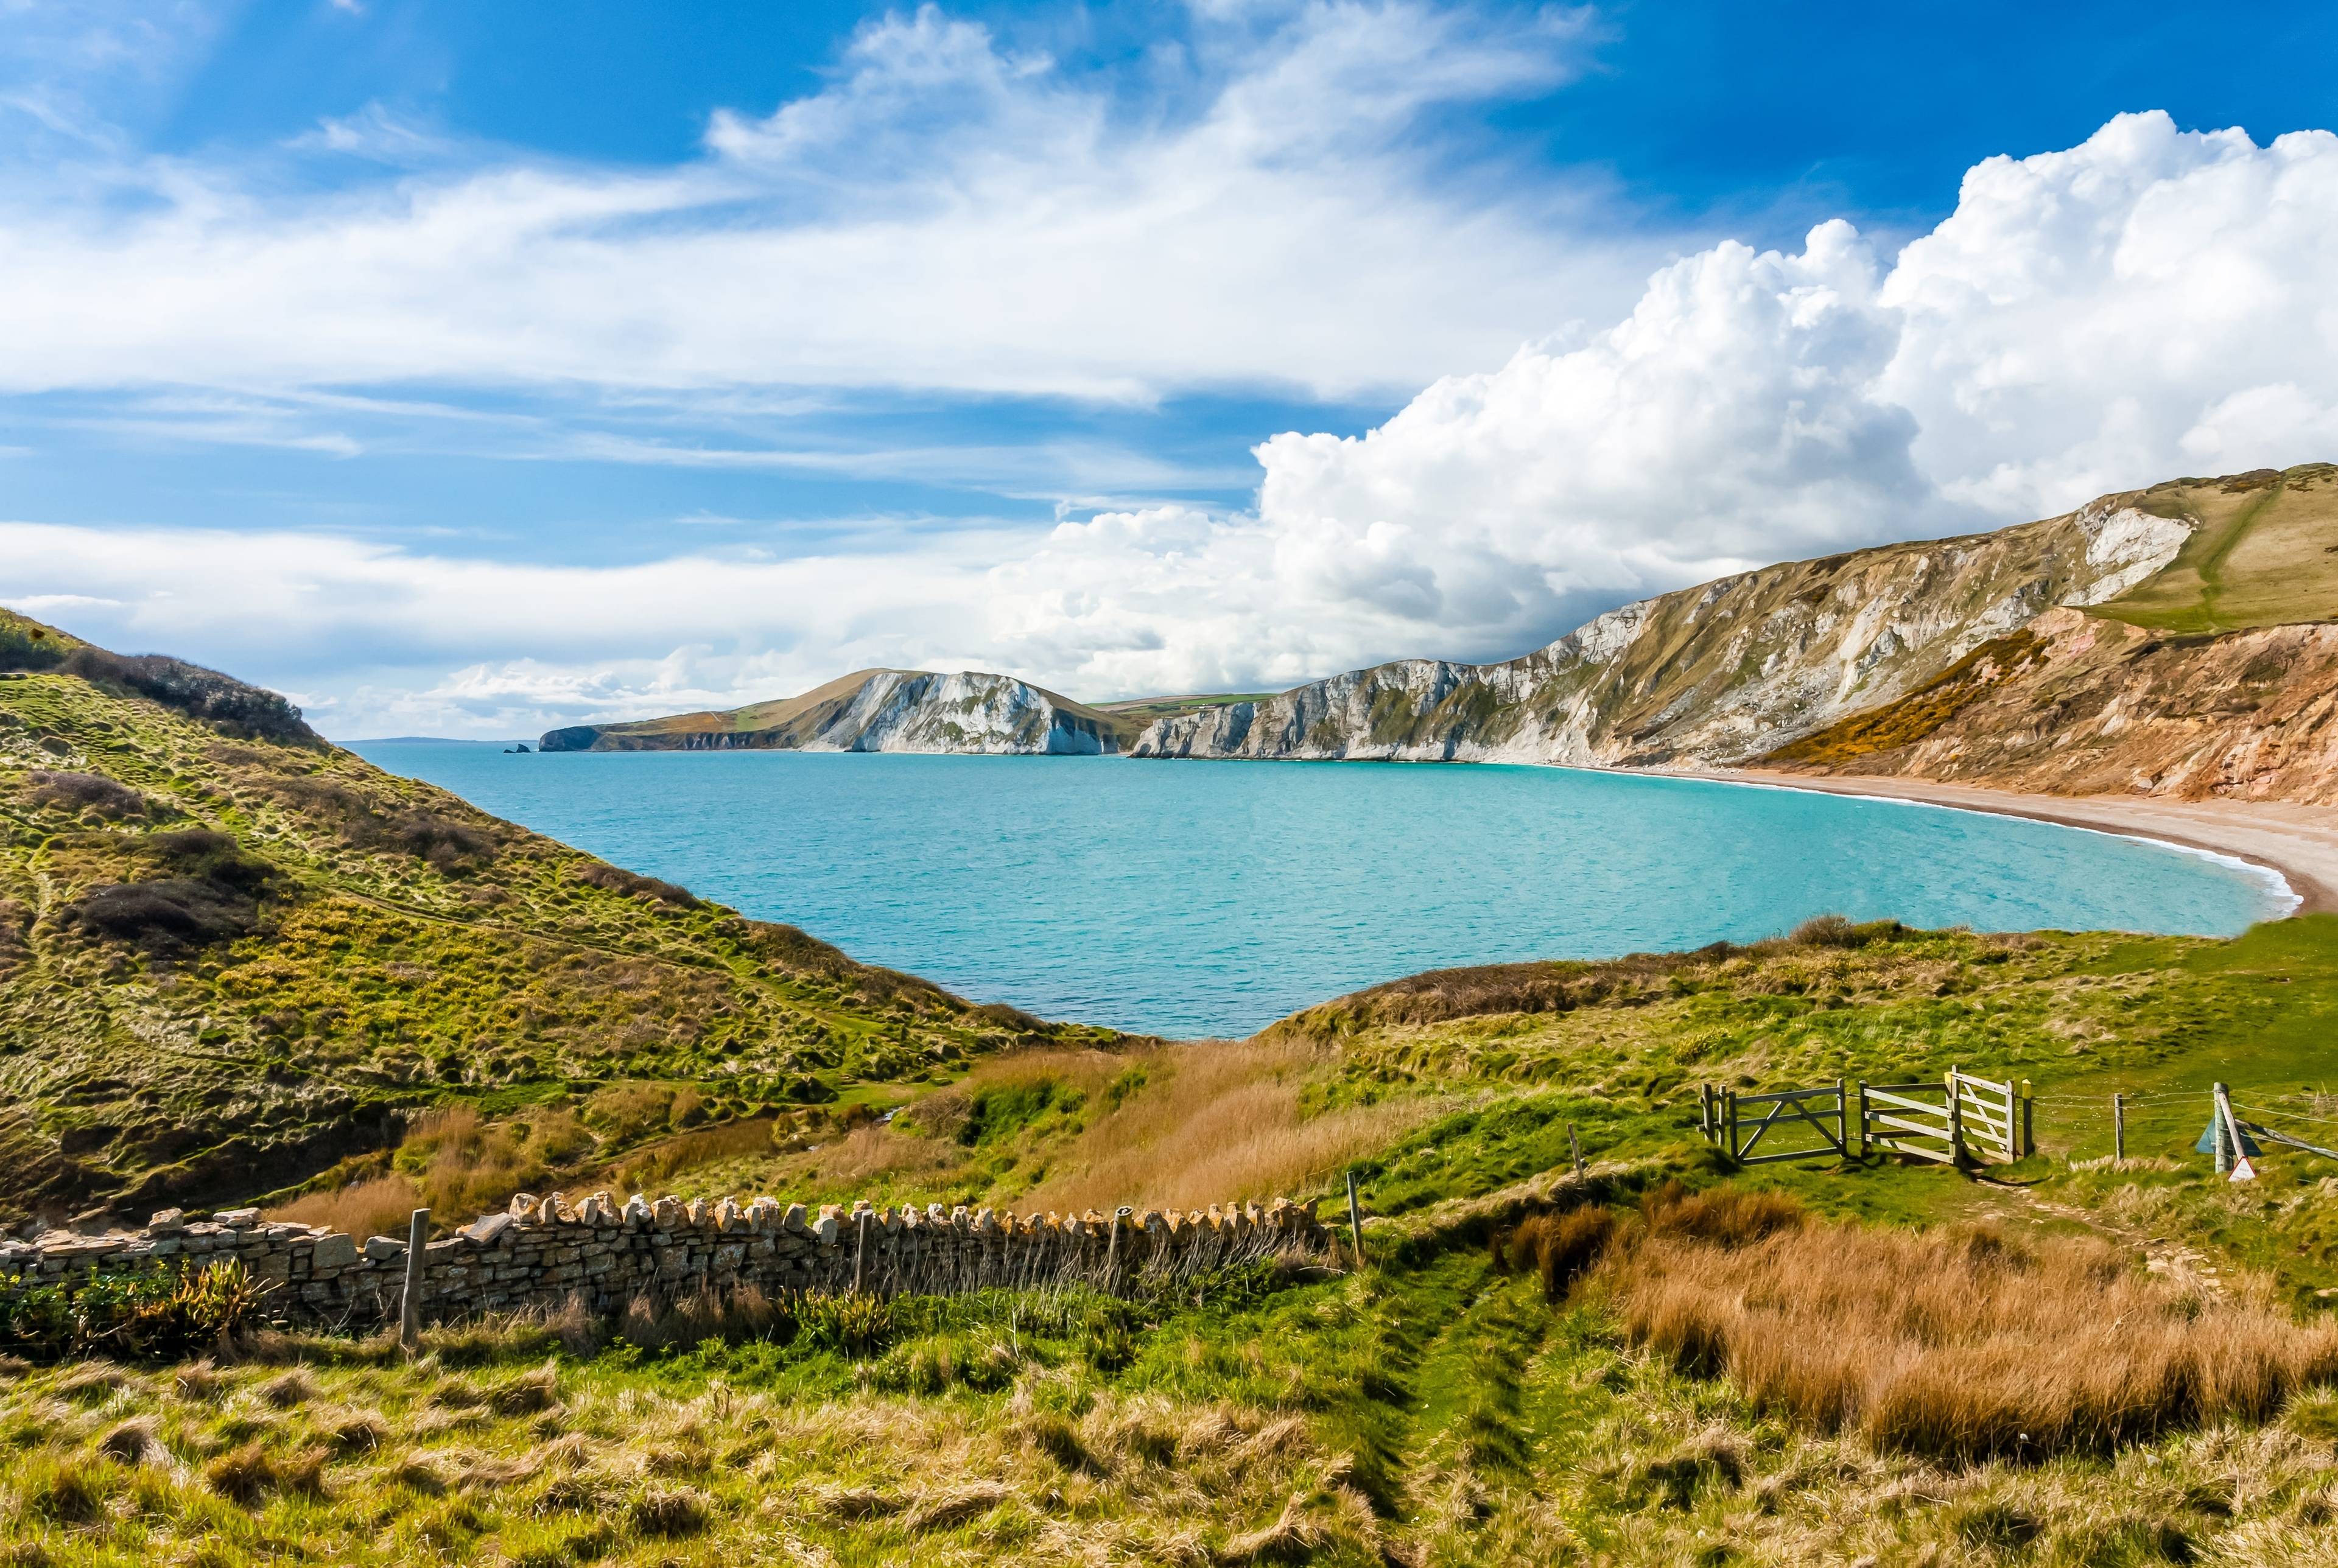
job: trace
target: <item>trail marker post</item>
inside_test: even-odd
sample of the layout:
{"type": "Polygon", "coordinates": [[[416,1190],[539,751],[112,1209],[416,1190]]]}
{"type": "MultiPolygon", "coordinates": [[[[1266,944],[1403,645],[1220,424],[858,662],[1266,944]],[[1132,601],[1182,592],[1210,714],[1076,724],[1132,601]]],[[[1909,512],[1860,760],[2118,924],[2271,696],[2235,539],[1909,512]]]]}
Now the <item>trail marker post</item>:
{"type": "Polygon", "coordinates": [[[1361,1213],[1354,1171],[1351,1170],[1346,1174],[1346,1194],[1352,1244],[1357,1267],[1361,1269],[1364,1259],[1361,1227],[1361,1213]]]}
{"type": "Polygon", "coordinates": [[[408,1240],[405,1261],[405,1279],[401,1300],[399,1338],[401,1346],[410,1352],[418,1346],[430,1213],[428,1209],[417,1209],[410,1213],[408,1240]]]}
{"type": "Polygon", "coordinates": [[[856,1242],[851,1294],[860,1295],[863,1289],[866,1236],[869,1210],[861,1210],[857,1216],[856,1242]]]}
{"type": "Polygon", "coordinates": [[[2115,1148],[2115,1159],[2123,1162],[2125,1159],[2124,1112],[2124,1094],[2115,1093],[2113,1098],[2113,1116],[2115,1148]]]}
{"type": "Polygon", "coordinates": [[[2235,1145],[2229,1143],[2226,1120],[2227,1085],[2219,1081],[2212,1085],[2212,1128],[2214,1150],[2214,1168],[2216,1174],[2223,1175],[2229,1171],[2235,1145]]]}

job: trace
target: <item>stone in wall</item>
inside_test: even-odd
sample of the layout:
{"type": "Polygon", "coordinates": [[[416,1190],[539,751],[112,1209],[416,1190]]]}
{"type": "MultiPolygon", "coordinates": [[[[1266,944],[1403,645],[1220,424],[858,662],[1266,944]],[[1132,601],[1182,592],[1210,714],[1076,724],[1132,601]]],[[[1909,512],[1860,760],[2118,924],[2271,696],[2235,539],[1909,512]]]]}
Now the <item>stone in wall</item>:
{"type": "MultiPolygon", "coordinates": [[[[667,1300],[752,1286],[766,1291],[958,1292],[991,1288],[1036,1289],[1079,1282],[1115,1291],[1262,1257],[1326,1252],[1331,1241],[1311,1202],[1212,1206],[1205,1210],[1022,1215],[962,1206],[807,1208],[771,1198],[684,1200],[597,1191],[582,1199],[524,1194],[426,1248],[423,1262],[424,1317],[446,1321],[484,1313],[558,1308],[575,1299],[594,1312],[616,1312],[640,1296],[667,1300]]],[[[191,1221],[177,1209],[158,1213],[143,1230],[88,1236],[58,1230],[0,1242],[0,1295],[79,1274],[186,1267],[232,1259],[271,1286],[265,1312],[283,1324],[366,1330],[398,1320],[407,1270],[407,1241],[378,1235],[364,1241],[319,1227],[268,1220],[244,1208],[191,1221]]]]}

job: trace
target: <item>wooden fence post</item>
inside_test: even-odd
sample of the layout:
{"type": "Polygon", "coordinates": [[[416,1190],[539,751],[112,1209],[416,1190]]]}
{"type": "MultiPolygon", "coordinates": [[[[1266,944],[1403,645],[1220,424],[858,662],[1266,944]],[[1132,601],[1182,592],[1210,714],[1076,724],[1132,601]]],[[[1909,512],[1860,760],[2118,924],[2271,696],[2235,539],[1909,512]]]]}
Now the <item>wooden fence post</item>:
{"type": "Polygon", "coordinates": [[[1844,1159],[1856,1158],[1852,1151],[1851,1120],[1846,1081],[1839,1077],[1835,1083],[1838,1103],[1838,1142],[1844,1159]]]}
{"type": "Polygon", "coordinates": [[[869,1210],[863,1210],[856,1215],[856,1245],[851,1293],[856,1296],[861,1293],[863,1289],[866,1236],[869,1210]]]}
{"type": "Polygon", "coordinates": [[[1361,1214],[1354,1172],[1351,1169],[1346,1174],[1346,1193],[1352,1243],[1357,1267],[1361,1269],[1364,1260],[1361,1227],[1361,1214]]]}
{"type": "Polygon", "coordinates": [[[2021,1143],[2017,1158],[2035,1154],[2033,1104],[2034,1097],[2030,1081],[2020,1080],[2018,1085],[2020,1110],[2019,1127],[2021,1143]]]}
{"type": "Polygon", "coordinates": [[[2115,1159],[2120,1161],[2125,1161],[2124,1112],[2123,1093],[2115,1093],[2113,1098],[2113,1111],[2115,1150],[2115,1159]]]}
{"type": "Polygon", "coordinates": [[[410,1352],[418,1347],[421,1320],[430,1211],[427,1208],[411,1210],[400,1315],[400,1344],[410,1352]]]}
{"type": "Polygon", "coordinates": [[[1567,1125],[1574,1175],[1578,1181],[1584,1177],[1585,1166],[1575,1123],[1570,1121],[1567,1125]]]}
{"type": "Polygon", "coordinates": [[[1945,1076],[1949,1115],[1949,1141],[1952,1162],[1960,1166],[1966,1163],[1960,1089],[1959,1070],[1953,1066],[1945,1076]]]}
{"type": "Polygon", "coordinates": [[[1724,1148],[1731,1161],[1737,1160],[1739,1153],[1739,1129],[1736,1093],[1734,1088],[1724,1088],[1723,1092],[1724,1098],[1724,1148]]]}
{"type": "Polygon", "coordinates": [[[2215,1171],[2220,1175],[2228,1172],[2235,1152],[2228,1147],[2225,1130],[2225,1110],[2228,1086],[2220,1081],[2212,1084],[2212,1124],[2215,1171]]]}

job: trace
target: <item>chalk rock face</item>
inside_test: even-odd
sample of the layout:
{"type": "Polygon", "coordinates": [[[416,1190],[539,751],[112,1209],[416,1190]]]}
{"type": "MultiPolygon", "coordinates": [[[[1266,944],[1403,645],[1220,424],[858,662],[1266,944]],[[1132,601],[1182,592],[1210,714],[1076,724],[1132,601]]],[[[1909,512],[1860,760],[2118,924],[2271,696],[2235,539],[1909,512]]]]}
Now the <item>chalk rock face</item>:
{"type": "Polygon", "coordinates": [[[948,673],[878,670],[860,672],[800,696],[726,711],[687,714],[626,723],[575,727],[545,733],[540,743],[544,750],[786,749],[827,751],[893,751],[991,754],[1101,755],[1121,751],[1135,725],[1008,676],[972,671],[948,673]]]}
{"type": "Polygon", "coordinates": [[[2102,603],[2151,576],[2175,559],[2193,524],[2140,511],[2128,496],[2110,496],[2068,515],[1969,537],[1896,545],[1762,569],[1624,606],[1521,658],[1488,666],[1410,659],[1339,675],[1268,699],[1171,716],[1150,725],[1130,749],[1138,757],[1498,761],[1692,769],[1742,764],[1854,712],[1895,701],[1983,644],[2013,632],[2058,605],[2102,603]]]}

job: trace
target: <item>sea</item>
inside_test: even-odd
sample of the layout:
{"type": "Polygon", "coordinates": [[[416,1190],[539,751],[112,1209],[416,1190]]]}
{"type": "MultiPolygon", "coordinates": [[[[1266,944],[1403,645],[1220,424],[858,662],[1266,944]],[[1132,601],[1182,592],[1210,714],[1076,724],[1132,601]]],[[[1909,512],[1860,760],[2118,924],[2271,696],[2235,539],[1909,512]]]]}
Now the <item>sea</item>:
{"type": "Polygon", "coordinates": [[[2097,929],[2225,936],[2287,912],[2294,901],[2277,877],[2241,862],[2103,833],[1927,806],[1692,779],[1525,766],[1213,761],[765,751],[516,754],[492,743],[387,740],[351,748],[383,769],[444,787],[488,811],[758,918],[798,926],[864,961],[911,971],[976,1000],[1006,1002],[1043,1015],[1178,1038],[1240,1037],[1293,1010],[1381,981],[1444,967],[1544,958],[1596,958],[1765,937],[1822,913],[1985,930],[2097,929]]]}

